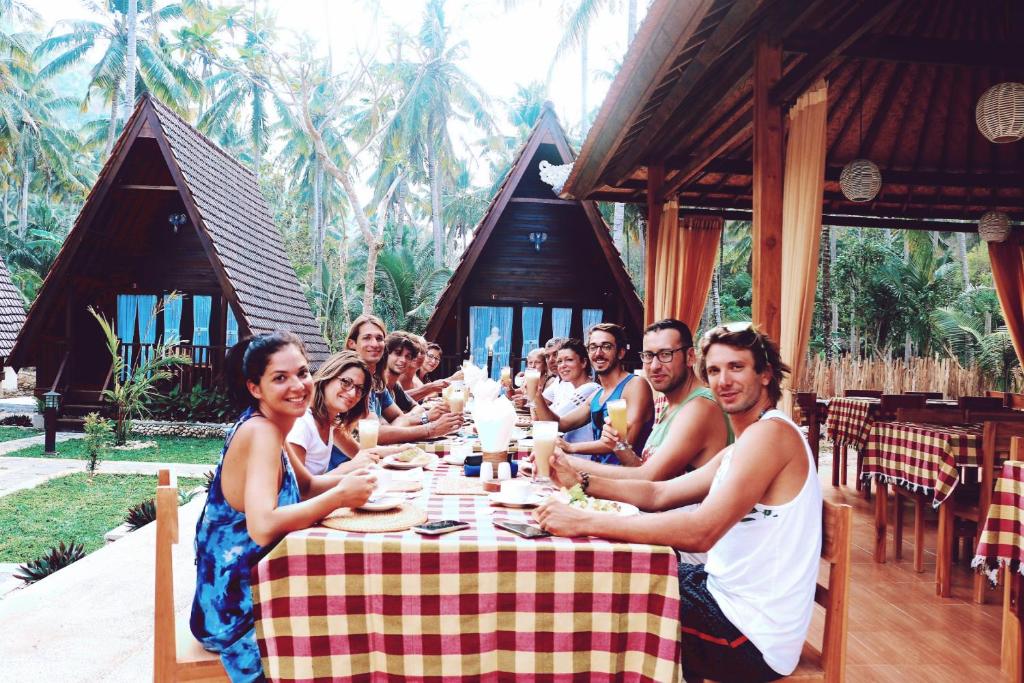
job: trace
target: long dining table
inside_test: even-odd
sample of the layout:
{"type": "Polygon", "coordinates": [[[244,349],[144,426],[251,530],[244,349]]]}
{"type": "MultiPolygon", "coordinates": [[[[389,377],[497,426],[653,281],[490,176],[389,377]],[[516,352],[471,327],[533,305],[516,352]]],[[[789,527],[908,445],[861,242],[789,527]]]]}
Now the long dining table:
{"type": "Polygon", "coordinates": [[[669,547],[611,542],[593,538],[556,538],[525,539],[493,526],[495,520],[529,521],[529,510],[496,507],[483,495],[440,495],[437,487],[463,478],[459,470],[441,461],[435,470],[423,471],[422,491],[411,494],[410,503],[425,511],[429,520],[458,519],[471,523],[468,530],[429,538],[409,530],[391,533],[356,533],[316,527],[290,533],[255,567],[252,584],[257,633],[266,674],[273,681],[453,681],[562,680],[662,682],[680,680],[678,560],[669,547]]]}

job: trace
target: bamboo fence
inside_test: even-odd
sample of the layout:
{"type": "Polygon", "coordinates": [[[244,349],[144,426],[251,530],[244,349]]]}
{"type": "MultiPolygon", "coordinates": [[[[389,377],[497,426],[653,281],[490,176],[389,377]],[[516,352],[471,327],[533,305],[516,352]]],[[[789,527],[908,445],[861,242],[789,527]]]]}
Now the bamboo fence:
{"type": "MultiPolygon", "coordinates": [[[[829,363],[822,357],[812,357],[805,366],[797,386],[802,391],[815,391],[819,397],[842,396],[847,389],[874,389],[889,393],[904,393],[908,391],[942,392],[946,398],[984,395],[985,390],[994,388],[990,379],[985,376],[975,367],[965,368],[952,358],[912,358],[909,363],[902,360],[856,359],[844,356],[829,363]]],[[[1021,386],[1022,378],[1018,369],[1013,378],[1014,391],[1021,386]]]]}

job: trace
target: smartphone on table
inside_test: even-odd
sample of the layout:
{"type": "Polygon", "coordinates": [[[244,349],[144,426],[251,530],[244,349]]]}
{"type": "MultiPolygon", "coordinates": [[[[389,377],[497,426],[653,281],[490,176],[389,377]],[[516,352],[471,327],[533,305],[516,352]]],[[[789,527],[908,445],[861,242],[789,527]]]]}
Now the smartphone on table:
{"type": "Polygon", "coordinates": [[[500,528],[511,532],[525,538],[539,538],[551,536],[550,533],[535,526],[529,524],[503,521],[494,521],[493,524],[496,528],[500,528]]]}
{"type": "Polygon", "coordinates": [[[424,535],[440,535],[470,528],[470,524],[466,522],[458,520],[439,520],[412,527],[414,532],[424,535]]]}

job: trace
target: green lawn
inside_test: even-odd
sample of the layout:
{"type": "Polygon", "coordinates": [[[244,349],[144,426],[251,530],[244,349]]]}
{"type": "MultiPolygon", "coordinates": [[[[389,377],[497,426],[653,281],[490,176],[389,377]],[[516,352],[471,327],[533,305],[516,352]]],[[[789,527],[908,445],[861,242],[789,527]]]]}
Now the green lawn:
{"type": "Polygon", "coordinates": [[[10,441],[38,435],[42,433],[40,430],[29,427],[8,426],[4,425],[0,427],[0,442],[10,441]]]}
{"type": "MultiPolygon", "coordinates": [[[[109,447],[102,459],[110,461],[162,462],[173,463],[216,464],[223,446],[223,439],[203,439],[180,437],[153,436],[136,438],[141,441],[151,441],[157,443],[155,447],[136,450],[115,450],[109,447]]],[[[80,438],[57,444],[57,455],[44,456],[42,445],[25,448],[5,455],[24,457],[52,457],[72,459],[87,459],[84,443],[80,438]]],[[[100,466],[102,472],[102,462],[100,466]]]]}
{"type": "MultiPolygon", "coordinates": [[[[0,562],[25,562],[35,559],[60,542],[81,542],[88,553],[102,546],[105,533],[123,522],[127,512],[132,506],[155,496],[156,477],[144,475],[110,475],[98,474],[91,485],[85,473],[62,476],[29,490],[20,491],[0,498],[0,562]]],[[[178,489],[186,491],[203,484],[201,479],[179,478],[178,489]]]]}

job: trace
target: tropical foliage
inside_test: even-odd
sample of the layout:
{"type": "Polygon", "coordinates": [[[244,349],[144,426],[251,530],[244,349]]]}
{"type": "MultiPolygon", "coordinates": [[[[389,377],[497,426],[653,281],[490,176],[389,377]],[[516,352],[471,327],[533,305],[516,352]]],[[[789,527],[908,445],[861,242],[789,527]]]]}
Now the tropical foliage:
{"type": "MultiPolygon", "coordinates": [[[[463,249],[518,149],[543,110],[549,83],[524,80],[507,101],[496,100],[469,75],[472,56],[453,4],[432,0],[407,5],[418,17],[409,30],[389,25],[374,48],[341,65],[304,36],[296,40],[281,27],[268,2],[231,3],[208,0],[82,0],[81,11],[46,27],[28,2],[0,1],[0,250],[27,304],[34,299],[138,94],[147,92],[163,101],[257,173],[288,252],[329,345],[339,347],[353,317],[374,311],[392,327],[421,331],[463,249]]],[[[811,335],[811,352],[882,358],[941,355],[981,367],[996,385],[1006,385],[1018,365],[996,300],[985,247],[972,235],[828,227],[823,233],[817,308],[811,335]]],[[[611,78],[622,55],[609,55],[610,71],[601,72],[588,33],[597,18],[627,9],[622,32],[631,38],[638,22],[636,1],[564,0],[556,5],[562,19],[562,39],[551,50],[552,61],[579,56],[581,108],[564,126],[578,149],[595,110],[585,90],[593,75],[611,78]]],[[[703,324],[749,318],[752,294],[750,223],[727,224],[703,324]]],[[[624,262],[642,296],[646,232],[642,205],[601,205],[624,262]]],[[[147,389],[177,361],[158,352],[125,380],[115,370],[119,410],[115,433],[123,442],[132,417],[146,409],[147,389]]],[[[220,398],[200,393],[172,397],[183,419],[219,419],[220,398]]],[[[153,400],[148,408],[170,415],[169,401],[153,400]]],[[[507,0],[506,8],[532,4],[507,0]]]]}

